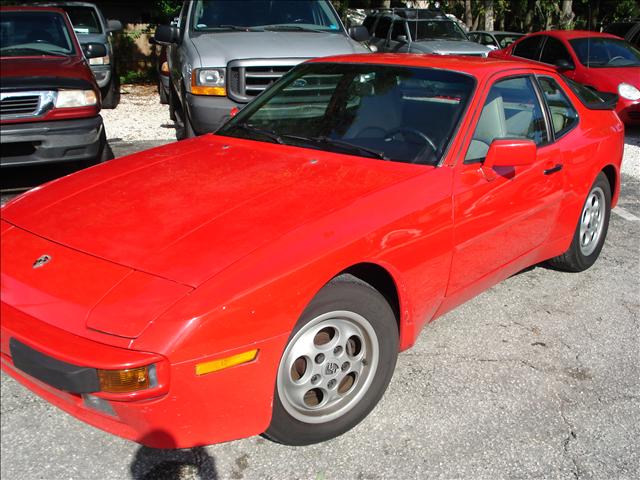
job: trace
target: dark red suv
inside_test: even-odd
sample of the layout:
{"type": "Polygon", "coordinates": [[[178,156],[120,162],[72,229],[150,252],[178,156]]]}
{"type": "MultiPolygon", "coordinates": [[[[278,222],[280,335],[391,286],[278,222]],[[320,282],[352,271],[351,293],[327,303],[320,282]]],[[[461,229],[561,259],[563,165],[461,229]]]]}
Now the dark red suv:
{"type": "Polygon", "coordinates": [[[17,166],[64,162],[78,162],[84,165],[103,161],[114,157],[107,143],[102,119],[99,114],[101,106],[100,92],[86,59],[106,55],[102,44],[89,44],[81,48],[66,13],[62,9],[35,7],[6,7],[0,9],[0,162],[3,171],[17,166]]]}

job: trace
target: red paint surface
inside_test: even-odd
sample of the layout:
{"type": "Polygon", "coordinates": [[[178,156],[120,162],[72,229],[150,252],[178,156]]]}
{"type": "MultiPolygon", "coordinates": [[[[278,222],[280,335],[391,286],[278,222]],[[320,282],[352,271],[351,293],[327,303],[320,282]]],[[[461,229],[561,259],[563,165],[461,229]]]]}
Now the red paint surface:
{"type": "Polygon", "coordinates": [[[214,443],[261,433],[269,424],[277,366],[288,337],[302,311],[320,288],[343,270],[363,262],[378,265],[393,277],[400,303],[400,350],[412,346],[423,325],[523,268],[564,252],[568,248],[586,193],[599,172],[609,168],[614,181],[614,206],[617,199],[624,128],[613,111],[588,111],[570,91],[568,95],[580,115],[579,124],[557,142],[538,148],[533,164],[513,166],[507,176],[496,166],[496,180],[488,181],[480,165],[462,162],[488,91],[494,82],[509,75],[540,73],[562,80],[552,69],[516,62],[406,55],[345,56],[335,61],[390,63],[453,69],[476,76],[477,90],[441,167],[396,163],[301,148],[210,135],[135,154],[65,177],[15,199],[2,209],[2,367],[29,388],[71,414],[107,431],[156,447],[183,447],[214,443]],[[7,344],[11,335],[59,359],[83,365],[118,368],[130,355],[135,362],[154,354],[162,360],[165,394],[152,399],[112,401],[117,419],[88,410],[77,397],[50,388],[13,370],[7,344]],[[259,357],[251,363],[203,376],[195,376],[195,364],[257,348],[259,357]],[[52,255],[52,262],[34,270],[31,263],[42,254],[52,255]],[[565,168],[547,177],[542,171],[560,162],[565,168]]]}

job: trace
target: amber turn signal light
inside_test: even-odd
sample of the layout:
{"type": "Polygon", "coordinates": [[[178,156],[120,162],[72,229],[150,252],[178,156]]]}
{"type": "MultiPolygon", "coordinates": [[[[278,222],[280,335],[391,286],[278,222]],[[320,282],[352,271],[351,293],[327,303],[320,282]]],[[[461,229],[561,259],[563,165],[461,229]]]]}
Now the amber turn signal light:
{"type": "Polygon", "coordinates": [[[196,375],[203,375],[253,361],[257,356],[259,350],[255,349],[250,351],[245,352],[228,357],[198,364],[195,367],[196,375]]]}
{"type": "Polygon", "coordinates": [[[134,392],[151,388],[157,385],[155,365],[121,370],[97,370],[100,386],[100,391],[110,393],[127,393],[134,392]]]}

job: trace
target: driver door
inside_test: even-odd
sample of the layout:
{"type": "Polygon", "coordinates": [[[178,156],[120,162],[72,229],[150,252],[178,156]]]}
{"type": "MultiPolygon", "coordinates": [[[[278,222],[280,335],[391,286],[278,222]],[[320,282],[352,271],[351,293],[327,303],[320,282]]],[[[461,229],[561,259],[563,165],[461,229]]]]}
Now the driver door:
{"type": "Polygon", "coordinates": [[[447,296],[460,296],[469,298],[510,274],[520,259],[544,243],[558,215],[563,192],[561,154],[559,147],[551,142],[552,134],[541,103],[536,81],[531,75],[499,78],[489,89],[464,160],[457,165],[454,182],[454,252],[447,296]],[[537,157],[533,164],[513,167],[496,167],[495,174],[488,177],[481,167],[492,141],[500,138],[518,138],[533,140],[537,146],[537,157]]]}

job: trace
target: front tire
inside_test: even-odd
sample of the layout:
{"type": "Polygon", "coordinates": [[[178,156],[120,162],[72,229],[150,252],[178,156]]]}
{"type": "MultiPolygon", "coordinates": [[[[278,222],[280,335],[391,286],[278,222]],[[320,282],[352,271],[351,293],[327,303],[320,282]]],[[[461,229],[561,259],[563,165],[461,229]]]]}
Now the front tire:
{"type": "Polygon", "coordinates": [[[589,191],[581,212],[571,245],[565,253],[548,261],[551,266],[557,269],[570,272],[581,272],[592,266],[599,256],[604,244],[608,230],[611,208],[611,189],[606,175],[600,171],[589,191]]]}
{"type": "Polygon", "coordinates": [[[120,101],[121,96],[120,91],[120,83],[119,76],[115,74],[115,70],[112,75],[112,78],[109,84],[103,93],[102,108],[107,109],[115,109],[118,105],[120,101]]]}
{"type": "Polygon", "coordinates": [[[397,323],[393,311],[383,296],[369,285],[350,275],[342,275],[333,280],[320,291],[305,310],[295,327],[282,356],[278,371],[274,397],[272,421],[264,436],[287,445],[306,445],[324,441],[342,434],[357,425],[376,405],[385,391],[394,371],[399,345],[397,323]]]}

